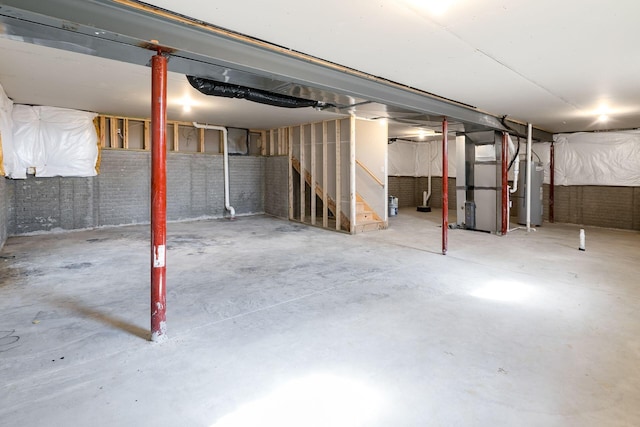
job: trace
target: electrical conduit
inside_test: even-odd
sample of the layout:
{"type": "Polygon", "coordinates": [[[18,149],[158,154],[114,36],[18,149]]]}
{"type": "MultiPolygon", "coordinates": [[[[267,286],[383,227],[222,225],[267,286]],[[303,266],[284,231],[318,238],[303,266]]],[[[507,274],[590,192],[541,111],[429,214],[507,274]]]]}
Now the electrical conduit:
{"type": "Polygon", "coordinates": [[[199,129],[204,129],[217,130],[223,132],[223,156],[224,178],[224,197],[225,209],[230,213],[230,219],[235,219],[235,209],[230,205],[229,196],[229,176],[228,153],[228,135],[226,127],[210,125],[203,125],[193,121],[193,126],[199,129]]]}

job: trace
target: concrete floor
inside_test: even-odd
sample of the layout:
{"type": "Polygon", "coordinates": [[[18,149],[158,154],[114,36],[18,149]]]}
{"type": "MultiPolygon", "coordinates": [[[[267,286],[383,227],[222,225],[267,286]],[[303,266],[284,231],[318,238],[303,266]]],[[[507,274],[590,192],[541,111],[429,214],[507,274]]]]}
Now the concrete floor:
{"type": "Polygon", "coordinates": [[[640,426],[640,233],[587,227],[587,252],[578,252],[578,226],[544,224],[537,232],[516,231],[505,237],[452,229],[448,256],[440,255],[439,210],[427,215],[403,208],[387,231],[350,236],[262,216],[170,224],[168,240],[168,341],[160,344],[147,342],[149,317],[148,225],[11,238],[0,253],[0,402],[0,425],[18,426],[290,426],[640,426]]]}

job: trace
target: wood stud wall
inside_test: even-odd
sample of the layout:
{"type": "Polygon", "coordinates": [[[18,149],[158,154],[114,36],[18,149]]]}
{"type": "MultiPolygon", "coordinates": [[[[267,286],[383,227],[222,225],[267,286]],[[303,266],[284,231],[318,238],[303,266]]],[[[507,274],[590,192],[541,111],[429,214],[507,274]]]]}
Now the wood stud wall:
{"type": "Polygon", "coordinates": [[[335,214],[336,220],[336,230],[340,232],[341,226],[341,160],[341,137],[340,120],[335,120],[336,146],[335,157],[336,155],[336,210],[335,214]]]}
{"type": "MultiPolygon", "coordinates": [[[[349,197],[351,210],[350,217],[344,217],[341,211],[342,188],[341,183],[341,119],[307,124],[297,126],[300,133],[300,155],[299,164],[301,169],[299,198],[300,206],[300,219],[303,223],[308,218],[313,226],[317,224],[317,196],[322,198],[322,227],[329,228],[330,202],[334,211],[335,230],[341,231],[343,217],[345,226],[349,221],[350,231],[353,232],[355,209],[354,205],[355,195],[354,188],[350,189],[349,197]],[[327,191],[328,183],[328,159],[335,154],[335,190],[336,196],[335,209],[327,191]],[[329,125],[335,126],[335,153],[329,153],[329,125]],[[317,150],[320,145],[322,150],[322,183],[317,182],[318,154],[317,150]],[[306,198],[307,179],[312,183],[310,190],[310,212],[307,213],[306,198]],[[306,137],[305,130],[310,130],[310,151],[305,147],[306,137]],[[304,166],[308,155],[310,159],[310,173],[304,166]],[[319,130],[323,138],[318,142],[319,130]]],[[[138,141],[143,150],[149,151],[151,146],[150,129],[150,120],[108,115],[100,115],[96,120],[99,131],[100,147],[111,149],[131,149],[130,125],[142,125],[142,141],[138,141]]],[[[294,126],[265,130],[249,130],[250,134],[258,134],[259,154],[265,156],[278,156],[287,155],[289,167],[288,177],[289,203],[289,218],[294,220],[293,169],[294,162],[299,162],[293,157],[294,137],[294,126]]],[[[196,153],[206,153],[205,129],[195,128],[191,122],[167,121],[167,131],[173,136],[173,143],[169,150],[176,152],[180,152],[180,126],[192,128],[195,132],[197,144],[196,153]]],[[[355,126],[351,123],[351,133],[349,137],[351,152],[350,156],[354,157],[353,147],[355,140],[355,126]]],[[[218,151],[210,154],[220,154],[223,150],[222,135],[220,131],[218,151]]]]}
{"type": "MultiPolygon", "coordinates": [[[[108,149],[140,149],[148,151],[151,147],[150,128],[150,119],[133,118],[109,115],[99,115],[96,120],[99,135],[100,147],[108,149]],[[136,140],[132,143],[130,130],[133,125],[142,126],[141,141],[137,141],[140,148],[136,148],[136,140]]],[[[172,143],[169,149],[174,152],[180,152],[180,130],[185,128],[192,129],[195,135],[196,144],[195,153],[221,154],[223,150],[223,140],[221,131],[200,129],[194,127],[192,122],[174,121],[167,121],[167,132],[172,138],[172,143]],[[206,143],[205,132],[219,132],[219,145],[213,150],[206,151],[206,143]]],[[[269,147],[268,131],[249,129],[250,134],[259,135],[258,140],[259,145],[258,149],[260,155],[279,155],[286,152],[286,144],[282,143],[275,147],[269,147]]],[[[273,129],[270,136],[273,138],[273,129]]],[[[187,151],[193,153],[195,151],[187,151]]]]}
{"type": "MultiPolygon", "coordinates": [[[[313,225],[320,225],[324,228],[330,228],[329,216],[332,212],[336,225],[331,224],[331,228],[340,232],[344,226],[352,233],[354,229],[355,218],[351,219],[355,212],[355,179],[350,189],[350,199],[352,195],[354,200],[350,200],[350,215],[346,215],[342,212],[340,200],[342,196],[341,181],[341,119],[300,125],[284,129],[272,130],[287,136],[284,140],[288,156],[289,172],[289,219],[309,223],[313,225]],[[336,202],[328,194],[329,179],[328,165],[331,161],[329,156],[334,157],[336,162],[335,179],[335,186],[336,202]],[[335,128],[336,146],[333,152],[329,152],[329,134],[330,126],[335,128]],[[299,170],[299,192],[294,195],[293,176],[294,170],[299,170]],[[320,148],[322,152],[321,172],[322,178],[319,183],[318,158],[320,148]],[[318,197],[322,202],[321,225],[317,209],[318,197]],[[299,159],[295,158],[293,154],[294,146],[299,148],[299,159]],[[299,216],[295,217],[295,208],[294,201],[299,204],[299,216]],[[294,129],[299,132],[299,140],[294,142],[294,129]],[[310,203],[307,205],[307,186],[310,190],[310,203]],[[309,142],[308,146],[304,145],[309,142]]],[[[355,144],[355,130],[349,136],[350,147],[355,144]]],[[[280,155],[276,149],[274,155],[280,155]]]]}
{"type": "Polygon", "coordinates": [[[325,120],[322,124],[322,139],[323,161],[323,176],[322,191],[323,213],[323,227],[328,229],[328,196],[327,192],[328,184],[328,141],[328,125],[325,120]]]}

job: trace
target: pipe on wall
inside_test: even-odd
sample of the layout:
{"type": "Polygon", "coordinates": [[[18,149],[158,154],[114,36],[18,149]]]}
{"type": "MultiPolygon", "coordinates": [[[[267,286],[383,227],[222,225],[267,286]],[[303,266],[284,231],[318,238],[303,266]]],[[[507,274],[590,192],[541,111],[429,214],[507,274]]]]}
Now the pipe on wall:
{"type": "Polygon", "coordinates": [[[446,116],[442,123],[443,131],[442,148],[443,152],[442,157],[443,157],[442,170],[442,254],[446,256],[448,248],[448,124],[446,116]]]}
{"type": "Polygon", "coordinates": [[[432,151],[432,145],[430,140],[429,143],[429,151],[428,180],[428,191],[426,195],[425,196],[423,191],[423,206],[428,206],[428,204],[432,194],[432,163],[434,159],[433,156],[432,151]]]}
{"type": "Polygon", "coordinates": [[[217,130],[223,132],[223,156],[224,178],[224,198],[225,208],[229,213],[231,219],[235,219],[235,210],[230,204],[229,176],[228,153],[228,133],[227,128],[222,126],[208,125],[203,125],[196,122],[192,122],[194,126],[199,129],[204,129],[217,130]]]}
{"type": "Polygon", "coordinates": [[[152,128],[151,169],[151,340],[156,342],[163,341],[166,337],[166,193],[166,107],[167,85],[167,58],[158,50],[158,54],[152,57],[152,69],[151,122],[152,128]]]}

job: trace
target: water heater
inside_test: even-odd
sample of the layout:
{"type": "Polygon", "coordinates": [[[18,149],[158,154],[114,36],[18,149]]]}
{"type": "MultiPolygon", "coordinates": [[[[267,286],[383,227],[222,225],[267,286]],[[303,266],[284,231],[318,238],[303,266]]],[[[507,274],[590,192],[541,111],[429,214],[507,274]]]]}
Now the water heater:
{"type": "Polygon", "coordinates": [[[544,173],[543,164],[539,162],[530,161],[528,166],[526,160],[520,160],[520,169],[518,181],[519,195],[516,197],[518,209],[518,224],[526,224],[526,185],[527,167],[531,167],[531,200],[530,221],[531,225],[541,226],[543,222],[543,185],[544,173]]]}

